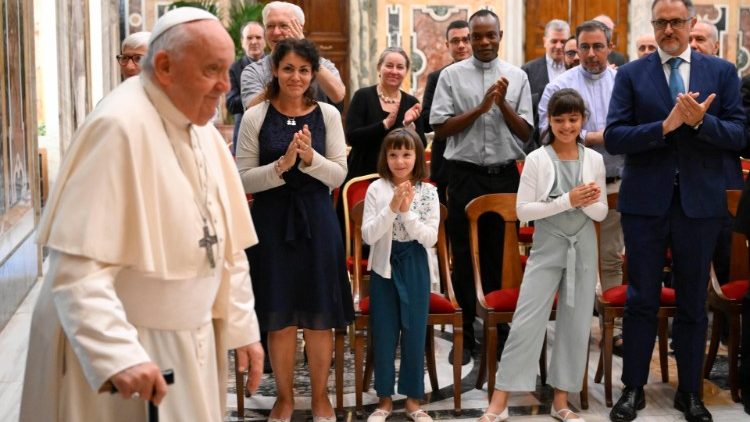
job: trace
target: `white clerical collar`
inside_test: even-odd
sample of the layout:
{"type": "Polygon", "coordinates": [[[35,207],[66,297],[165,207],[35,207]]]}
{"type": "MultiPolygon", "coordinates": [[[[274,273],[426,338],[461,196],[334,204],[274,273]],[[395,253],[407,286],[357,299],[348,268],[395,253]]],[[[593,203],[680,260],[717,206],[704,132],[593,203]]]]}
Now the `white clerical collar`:
{"type": "Polygon", "coordinates": [[[182,127],[186,128],[192,123],[172,102],[163,90],[162,90],[143,72],[138,76],[147,95],[153,104],[160,116],[162,118],[178,127],[182,127]]]}
{"type": "Polygon", "coordinates": [[[691,63],[691,49],[688,45],[679,56],[673,56],[665,52],[660,48],[656,48],[659,55],[661,63],[664,64],[669,60],[674,57],[680,57],[684,62],[691,63]]]}
{"type": "Polygon", "coordinates": [[[474,56],[472,55],[471,59],[473,64],[478,68],[483,69],[489,69],[494,67],[497,66],[498,62],[499,62],[499,58],[497,57],[492,60],[488,62],[484,62],[479,60],[474,56]]]}

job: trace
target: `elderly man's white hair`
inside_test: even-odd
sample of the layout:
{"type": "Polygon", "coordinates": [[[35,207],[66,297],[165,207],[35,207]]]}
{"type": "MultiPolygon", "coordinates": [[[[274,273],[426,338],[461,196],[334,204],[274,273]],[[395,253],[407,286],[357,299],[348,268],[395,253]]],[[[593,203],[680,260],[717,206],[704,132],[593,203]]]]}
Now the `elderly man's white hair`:
{"type": "Polygon", "coordinates": [[[264,26],[266,25],[267,21],[268,14],[273,10],[288,10],[292,12],[300,23],[301,25],[305,25],[305,18],[303,10],[297,5],[290,3],[282,1],[272,1],[265,5],[262,11],[262,17],[264,26]]]}
{"type": "Polygon", "coordinates": [[[719,41],[719,35],[718,30],[715,24],[707,20],[703,19],[699,19],[696,25],[698,24],[702,24],[706,25],[709,29],[709,35],[714,43],[719,41]]]}
{"type": "Polygon", "coordinates": [[[147,31],[134,32],[136,33],[131,34],[122,41],[121,48],[121,52],[127,49],[136,49],[149,46],[148,44],[151,33],[147,31]]]}

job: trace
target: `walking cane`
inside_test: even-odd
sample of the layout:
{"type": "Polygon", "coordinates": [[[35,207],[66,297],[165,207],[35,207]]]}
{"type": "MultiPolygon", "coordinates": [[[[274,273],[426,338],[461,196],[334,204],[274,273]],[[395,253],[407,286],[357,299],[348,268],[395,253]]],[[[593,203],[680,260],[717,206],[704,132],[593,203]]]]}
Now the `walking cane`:
{"type": "MultiPolygon", "coordinates": [[[[148,422],[159,422],[159,417],[158,408],[152,401],[148,401],[148,422]]],[[[167,385],[172,385],[174,382],[174,371],[171,369],[161,371],[167,385]]],[[[109,390],[112,395],[118,392],[117,388],[112,384],[110,384],[110,388],[109,390]]]]}

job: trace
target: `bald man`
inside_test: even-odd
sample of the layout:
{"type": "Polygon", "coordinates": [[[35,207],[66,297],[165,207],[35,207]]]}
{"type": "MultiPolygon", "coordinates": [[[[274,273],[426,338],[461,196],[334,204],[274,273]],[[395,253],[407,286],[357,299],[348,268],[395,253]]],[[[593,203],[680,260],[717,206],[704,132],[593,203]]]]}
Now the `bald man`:
{"type": "Polygon", "coordinates": [[[651,33],[640,35],[636,40],[636,46],[637,54],[639,59],[644,57],[656,51],[657,49],[657,45],[653,34],[651,33]]]}

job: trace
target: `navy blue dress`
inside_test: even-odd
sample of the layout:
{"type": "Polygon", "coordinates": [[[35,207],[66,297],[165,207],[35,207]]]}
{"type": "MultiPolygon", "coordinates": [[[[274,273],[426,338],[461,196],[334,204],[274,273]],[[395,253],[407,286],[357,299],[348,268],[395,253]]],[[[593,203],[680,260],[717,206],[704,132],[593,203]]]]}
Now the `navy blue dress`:
{"type": "MultiPolygon", "coordinates": [[[[283,174],[284,185],[255,194],[251,212],[260,243],[249,249],[248,254],[255,297],[255,308],[262,331],[275,331],[291,326],[312,329],[344,328],[353,321],[353,301],[347,274],[342,238],[328,187],[319,180],[300,171],[296,165],[283,174]]],[[[295,133],[307,124],[312,136],[312,146],[320,155],[325,155],[326,130],[323,115],[319,107],[306,115],[295,118],[297,125],[287,125],[287,118],[270,105],[259,133],[259,165],[266,165],[276,160],[284,154],[295,133]]]]}

